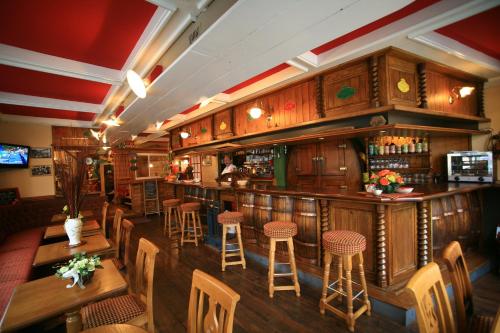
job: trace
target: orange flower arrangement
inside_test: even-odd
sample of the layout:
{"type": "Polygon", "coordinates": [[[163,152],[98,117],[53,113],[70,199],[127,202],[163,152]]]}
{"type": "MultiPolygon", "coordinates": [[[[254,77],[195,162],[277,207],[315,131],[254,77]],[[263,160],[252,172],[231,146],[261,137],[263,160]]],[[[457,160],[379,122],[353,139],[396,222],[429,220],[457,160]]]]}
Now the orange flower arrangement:
{"type": "Polygon", "coordinates": [[[377,188],[382,189],[384,193],[393,193],[399,186],[404,184],[403,179],[399,173],[385,169],[376,173],[372,173],[370,177],[369,184],[375,184],[377,188]]]}

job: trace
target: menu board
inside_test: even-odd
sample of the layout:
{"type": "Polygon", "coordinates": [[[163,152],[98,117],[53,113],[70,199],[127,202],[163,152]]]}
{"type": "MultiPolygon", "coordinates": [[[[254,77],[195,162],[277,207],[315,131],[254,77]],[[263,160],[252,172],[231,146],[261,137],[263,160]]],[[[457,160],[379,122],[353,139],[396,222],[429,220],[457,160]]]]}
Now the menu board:
{"type": "Polygon", "coordinates": [[[18,188],[6,188],[4,189],[0,189],[0,206],[3,206],[12,205],[18,202],[20,198],[19,197],[19,193],[18,188]]]}
{"type": "Polygon", "coordinates": [[[145,199],[156,199],[157,197],[157,185],[156,181],[144,181],[144,193],[145,199]]]}

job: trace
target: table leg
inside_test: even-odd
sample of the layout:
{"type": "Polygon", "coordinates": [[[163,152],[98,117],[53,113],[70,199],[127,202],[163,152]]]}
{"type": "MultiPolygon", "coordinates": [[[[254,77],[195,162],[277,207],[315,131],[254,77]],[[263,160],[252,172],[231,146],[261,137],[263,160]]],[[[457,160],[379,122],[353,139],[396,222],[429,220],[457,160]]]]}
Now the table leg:
{"type": "Polygon", "coordinates": [[[67,333],[77,333],[81,331],[82,329],[82,320],[80,312],[80,309],[76,309],[73,311],[67,312],[66,315],[66,329],[67,333]]]}

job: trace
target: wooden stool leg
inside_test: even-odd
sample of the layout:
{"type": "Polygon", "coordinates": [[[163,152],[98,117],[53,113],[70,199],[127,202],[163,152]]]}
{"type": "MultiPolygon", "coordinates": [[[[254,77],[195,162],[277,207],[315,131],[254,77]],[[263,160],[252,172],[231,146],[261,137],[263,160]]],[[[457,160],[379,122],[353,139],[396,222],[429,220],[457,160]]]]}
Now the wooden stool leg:
{"type": "Polygon", "coordinates": [[[164,207],[164,221],[163,234],[165,237],[166,233],[167,225],[167,220],[168,208],[166,207],[164,207]]]}
{"type": "Polygon", "coordinates": [[[242,262],[243,269],[246,269],[246,262],[244,254],[242,238],[241,229],[240,224],[237,224],[236,226],[238,242],[239,249],[240,255],[240,259],[242,262]]]}
{"type": "Polygon", "coordinates": [[[345,265],[346,275],[346,289],[347,307],[347,311],[346,322],[350,331],[354,333],[354,321],[353,312],[352,289],[352,279],[351,275],[352,267],[352,256],[348,255],[344,255],[343,260],[345,265]]]}
{"type": "Polygon", "coordinates": [[[172,207],[168,207],[168,234],[170,239],[171,237],[171,232],[172,230],[171,231],[172,225],[171,227],[172,219],[172,209],[173,209],[172,207]]]}
{"type": "Polygon", "coordinates": [[[196,212],[192,211],[194,212],[191,212],[191,216],[193,229],[194,238],[195,246],[198,246],[198,241],[196,217],[196,212]]]}
{"type": "MultiPolygon", "coordinates": [[[[339,256],[338,259],[339,260],[337,265],[338,273],[338,290],[342,292],[343,290],[343,266],[342,262],[343,260],[341,256],[339,256]]],[[[339,293],[340,299],[342,302],[343,296],[344,295],[340,294],[339,293]]]]}
{"type": "Polygon", "coordinates": [[[181,229],[181,246],[183,246],[184,240],[185,227],[186,219],[186,213],[184,212],[182,212],[181,229]]]}
{"type": "Polygon", "coordinates": [[[178,234],[181,229],[182,221],[180,209],[179,207],[175,207],[174,212],[175,210],[176,223],[176,234],[177,232],[178,234]]]}
{"type": "Polygon", "coordinates": [[[365,304],[367,309],[366,312],[369,317],[371,314],[371,304],[369,300],[367,286],[365,278],[364,269],[364,261],[362,252],[358,253],[359,262],[359,266],[360,282],[364,291],[363,293],[364,301],[365,304]]]}
{"type": "Polygon", "coordinates": [[[320,313],[323,314],[325,313],[325,308],[326,300],[328,292],[329,282],[330,267],[332,260],[332,256],[330,252],[326,251],[325,250],[324,259],[324,270],[323,281],[322,296],[320,302],[320,313]]]}
{"type": "Polygon", "coordinates": [[[225,271],[226,261],[226,237],[227,229],[226,225],[223,224],[222,227],[222,266],[222,271],[225,271]]]}
{"type": "Polygon", "coordinates": [[[203,231],[201,223],[201,218],[198,210],[196,213],[197,223],[197,224],[199,228],[200,234],[199,232],[199,236],[203,241],[203,231]]]}
{"type": "Polygon", "coordinates": [[[269,297],[273,299],[274,291],[274,264],[275,258],[276,240],[272,238],[270,240],[269,265],[269,297]]]}
{"type": "Polygon", "coordinates": [[[300,297],[300,286],[299,284],[297,271],[295,259],[294,255],[294,251],[293,238],[289,237],[287,240],[289,256],[290,260],[291,270],[293,274],[293,279],[295,288],[296,296],[300,297]]]}

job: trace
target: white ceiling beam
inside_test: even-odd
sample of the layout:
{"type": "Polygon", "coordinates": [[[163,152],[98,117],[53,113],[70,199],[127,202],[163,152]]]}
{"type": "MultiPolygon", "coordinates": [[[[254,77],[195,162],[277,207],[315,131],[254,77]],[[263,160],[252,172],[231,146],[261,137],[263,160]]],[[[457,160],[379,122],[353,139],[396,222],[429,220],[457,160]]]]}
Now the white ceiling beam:
{"type": "Polygon", "coordinates": [[[294,67],[299,70],[304,72],[308,72],[309,70],[309,68],[304,64],[302,64],[300,60],[290,60],[286,61],[287,64],[294,67]]]}
{"type": "Polygon", "coordinates": [[[4,44],[0,44],[0,64],[53,74],[91,81],[114,85],[118,85],[122,83],[123,77],[121,71],[68,59],[41,53],[4,44]]]}
{"type": "Polygon", "coordinates": [[[92,128],[92,121],[83,121],[66,119],[52,118],[36,117],[28,116],[14,115],[4,114],[0,113],[0,121],[11,122],[15,122],[30,123],[51,125],[58,126],[77,127],[88,128],[92,128]]]}
{"type": "Polygon", "coordinates": [[[3,92],[0,92],[0,103],[25,106],[47,108],[53,109],[68,110],[80,112],[100,113],[104,110],[104,106],[100,104],[96,104],[64,100],[41,97],[19,94],[3,92]]]}
{"type": "Polygon", "coordinates": [[[177,8],[176,4],[168,0],[147,0],[147,2],[151,3],[157,6],[171,11],[174,12],[177,8]]]}

